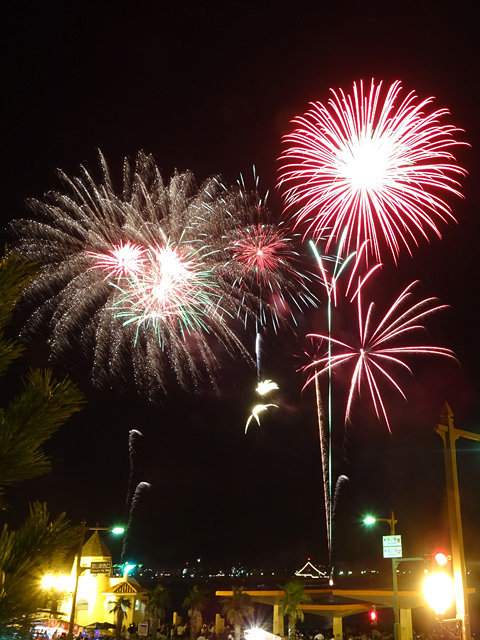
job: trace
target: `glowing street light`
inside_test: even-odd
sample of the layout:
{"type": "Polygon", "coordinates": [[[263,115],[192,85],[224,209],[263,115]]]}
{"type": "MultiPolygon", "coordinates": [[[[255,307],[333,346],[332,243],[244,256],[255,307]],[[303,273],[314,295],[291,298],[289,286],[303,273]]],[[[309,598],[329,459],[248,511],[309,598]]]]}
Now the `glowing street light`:
{"type": "Polygon", "coordinates": [[[453,580],[446,574],[442,572],[438,572],[429,575],[424,579],[423,588],[424,595],[427,602],[434,610],[437,615],[444,615],[447,610],[453,602],[454,596],[454,591],[453,580]]]}
{"type": "Polygon", "coordinates": [[[395,535],[395,525],[397,524],[398,520],[395,519],[393,511],[391,511],[391,518],[377,518],[373,516],[369,515],[364,518],[363,522],[367,525],[372,525],[379,521],[388,523],[390,527],[390,531],[391,535],[395,535]]]}
{"type": "Polygon", "coordinates": [[[123,572],[124,576],[127,576],[135,569],[136,565],[131,563],[125,563],[123,566],[123,572]]]}
{"type": "Polygon", "coordinates": [[[116,535],[120,535],[124,533],[125,532],[125,528],[121,526],[117,526],[111,529],[111,533],[115,534],[116,535]]]}
{"type": "Polygon", "coordinates": [[[42,589],[47,590],[54,589],[58,591],[71,592],[73,585],[72,580],[70,575],[58,574],[56,575],[49,573],[43,576],[41,583],[42,589]]]}

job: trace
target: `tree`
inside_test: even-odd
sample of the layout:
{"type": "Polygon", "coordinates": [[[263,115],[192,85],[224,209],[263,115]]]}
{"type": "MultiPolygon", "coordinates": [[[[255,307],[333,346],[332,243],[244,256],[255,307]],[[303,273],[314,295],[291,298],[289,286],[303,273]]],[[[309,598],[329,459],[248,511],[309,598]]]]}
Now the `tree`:
{"type": "Polygon", "coordinates": [[[114,614],[116,622],[116,630],[115,635],[118,640],[121,638],[122,631],[123,621],[128,615],[128,610],[132,608],[132,603],[131,599],[123,596],[118,596],[116,600],[109,602],[109,611],[114,614]]]}
{"type": "MultiPolygon", "coordinates": [[[[50,463],[41,448],[42,444],[56,431],[62,426],[73,413],[80,410],[83,403],[83,396],[75,384],[66,378],[59,382],[53,379],[51,370],[39,370],[31,369],[22,384],[19,392],[4,409],[0,408],[0,508],[5,509],[4,488],[35,477],[50,470],[50,463]]],[[[15,306],[34,274],[34,267],[20,261],[13,253],[6,258],[0,258],[0,376],[4,376],[12,362],[22,355],[24,348],[16,339],[6,337],[5,329],[11,323],[15,306]]]]}
{"type": "Polygon", "coordinates": [[[241,629],[244,624],[254,613],[254,607],[252,603],[250,595],[244,592],[242,586],[238,587],[232,587],[233,595],[231,598],[224,598],[222,601],[223,605],[222,614],[226,616],[228,622],[234,625],[235,635],[235,640],[240,640],[241,634],[241,629]]]}
{"type": "Polygon", "coordinates": [[[195,585],[192,588],[183,603],[184,607],[188,607],[188,614],[190,621],[190,640],[195,640],[195,636],[201,626],[202,612],[205,608],[207,603],[207,597],[206,592],[195,585]]]}
{"type": "Polygon", "coordinates": [[[166,609],[170,606],[170,597],[168,591],[160,583],[152,590],[147,593],[148,600],[146,604],[146,611],[151,617],[152,622],[151,624],[152,636],[153,640],[156,640],[156,632],[160,623],[162,622],[165,616],[166,609]]]}
{"type": "Polygon", "coordinates": [[[77,540],[77,533],[63,514],[52,520],[50,516],[46,504],[37,502],[30,506],[29,514],[24,523],[16,531],[9,531],[6,524],[0,532],[0,565],[4,574],[3,596],[0,593],[0,637],[9,636],[12,625],[18,625],[28,635],[31,617],[39,607],[44,595],[40,588],[40,581],[43,575],[51,569],[62,565],[68,552],[77,540]]]}
{"type": "Polygon", "coordinates": [[[298,609],[298,606],[302,604],[308,604],[311,600],[310,596],[306,593],[303,585],[297,580],[290,580],[282,587],[284,594],[280,602],[280,610],[282,615],[288,615],[288,627],[289,639],[291,640],[295,637],[296,623],[304,621],[304,615],[302,610],[298,609]]]}
{"type": "MultiPolygon", "coordinates": [[[[31,369],[25,379],[20,381],[19,389],[6,407],[0,410],[0,509],[6,509],[5,489],[18,483],[35,477],[50,470],[50,463],[41,448],[43,444],[74,412],[79,411],[83,403],[83,397],[76,385],[66,378],[60,382],[54,381],[51,370],[37,370],[31,369]]],[[[15,531],[10,531],[5,524],[0,534],[0,628],[4,629],[10,624],[23,625],[27,630],[31,618],[36,611],[41,597],[40,578],[54,563],[65,557],[66,551],[72,547],[76,534],[63,514],[52,520],[45,504],[34,503],[24,524],[15,531]]],[[[0,376],[4,376],[12,363],[22,355],[24,348],[16,339],[8,335],[16,304],[35,273],[35,267],[24,263],[13,253],[6,257],[0,257],[0,376]]],[[[7,385],[2,385],[2,399],[7,385]]]]}

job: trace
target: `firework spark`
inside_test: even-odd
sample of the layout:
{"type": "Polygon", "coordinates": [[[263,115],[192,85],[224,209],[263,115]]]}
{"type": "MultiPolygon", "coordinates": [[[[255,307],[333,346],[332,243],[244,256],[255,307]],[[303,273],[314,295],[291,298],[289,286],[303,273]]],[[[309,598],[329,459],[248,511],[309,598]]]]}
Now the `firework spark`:
{"type": "Polygon", "coordinates": [[[258,425],[260,426],[260,413],[267,411],[270,407],[274,407],[279,408],[274,404],[270,403],[268,404],[259,404],[253,407],[252,412],[248,419],[246,424],[245,433],[247,433],[249,427],[252,420],[255,419],[258,425]]]}
{"type": "Polygon", "coordinates": [[[267,379],[259,382],[256,388],[257,393],[262,396],[266,395],[272,391],[274,390],[278,390],[279,388],[278,384],[276,382],[267,379]]]}
{"type": "Polygon", "coordinates": [[[396,262],[402,246],[410,253],[420,237],[428,238],[428,231],[442,237],[436,223],[454,220],[451,208],[439,195],[448,193],[460,196],[458,178],[466,173],[457,163],[451,148],[460,144],[453,136],[461,130],[439,122],[449,111],[441,109],[426,113],[434,98],[419,101],[412,91],[400,102],[401,82],[393,82],[382,100],[382,83],[377,84],[372,80],[369,90],[354,82],[352,94],[331,90],[333,95],[325,105],[319,102],[312,103],[309,111],[292,121],[298,127],[283,139],[287,145],[280,158],[281,164],[279,186],[283,188],[286,208],[296,207],[296,224],[305,223],[307,231],[318,237],[328,232],[327,250],[346,231],[346,252],[358,247],[366,240],[370,240],[369,251],[378,262],[381,258],[383,241],[396,262]]]}
{"type": "Polygon", "coordinates": [[[108,253],[99,253],[88,251],[84,254],[94,260],[94,264],[88,269],[102,269],[105,273],[104,280],[115,279],[140,275],[144,269],[145,263],[145,255],[146,249],[135,245],[128,241],[125,243],[121,242],[116,247],[115,244],[108,253]]]}
{"type": "Polygon", "coordinates": [[[222,216],[231,217],[225,206],[230,192],[214,177],[199,186],[191,173],[175,173],[168,183],[164,182],[152,157],[140,152],[134,164],[125,160],[123,186],[120,195],[114,190],[105,159],[99,156],[104,179],[98,185],[84,168],[80,178],[72,178],[60,173],[66,192],[51,192],[45,202],[31,201],[31,207],[42,219],[13,221],[11,228],[17,239],[13,249],[24,258],[41,264],[41,272],[30,288],[25,302],[32,314],[24,336],[50,327],[50,344],[53,358],[65,358],[79,345],[93,362],[93,383],[103,387],[112,386],[112,376],[121,382],[133,372],[137,385],[153,395],[163,390],[172,369],[182,387],[197,384],[206,372],[212,383],[218,368],[218,345],[230,354],[239,353],[250,359],[230,320],[241,312],[246,317],[255,316],[254,293],[246,290],[240,294],[226,274],[224,245],[214,246],[216,226],[224,227],[222,216]]]}
{"type": "MultiPolygon", "coordinates": [[[[272,226],[263,225],[259,224],[237,229],[237,236],[232,246],[227,248],[233,253],[233,259],[238,261],[241,266],[241,274],[243,278],[251,274],[256,281],[265,285],[270,278],[270,274],[275,272],[283,266],[282,255],[289,251],[289,244],[287,238],[281,234],[279,230],[272,226]]],[[[286,266],[288,270],[293,271],[286,266]]]]}
{"type": "Polygon", "coordinates": [[[307,308],[318,305],[318,300],[312,292],[312,284],[319,279],[305,268],[301,257],[295,247],[298,235],[293,235],[285,228],[283,222],[274,221],[267,204],[268,194],[262,198],[256,178],[254,189],[247,189],[242,177],[238,184],[228,189],[223,185],[219,185],[222,192],[205,209],[205,215],[198,220],[201,228],[207,221],[207,231],[200,229],[199,235],[207,233],[210,242],[221,251],[224,263],[224,276],[237,291],[238,299],[249,303],[238,307],[236,315],[245,325],[253,318],[257,328],[270,326],[277,332],[281,326],[296,326],[296,314],[303,313],[307,308]],[[256,314],[248,313],[253,308],[256,314]]]}
{"type": "Polygon", "coordinates": [[[163,334],[165,326],[176,331],[182,335],[191,334],[200,330],[208,333],[212,318],[222,322],[222,318],[226,313],[220,305],[221,292],[212,270],[205,267],[203,260],[195,252],[186,253],[171,245],[147,251],[147,263],[141,273],[136,278],[128,279],[126,286],[119,284],[113,285],[121,292],[115,304],[116,315],[123,320],[124,325],[133,324],[138,328],[142,326],[153,327],[161,344],[165,342],[163,334]]]}
{"type": "Polygon", "coordinates": [[[327,341],[338,352],[319,358],[305,367],[306,370],[313,368],[315,372],[306,380],[308,384],[323,374],[335,370],[343,365],[349,364],[353,365],[345,414],[345,420],[349,419],[355,394],[360,392],[362,387],[367,386],[377,417],[384,420],[390,431],[390,424],[381,392],[381,380],[391,384],[405,399],[405,394],[394,376],[394,372],[402,369],[411,373],[411,369],[404,360],[407,356],[428,355],[438,355],[455,359],[453,352],[447,348],[423,345],[414,346],[402,344],[402,339],[409,338],[412,333],[424,329],[423,320],[446,306],[439,304],[436,298],[426,298],[409,306],[415,281],[409,285],[398,297],[378,324],[374,324],[374,303],[369,304],[366,313],[363,312],[361,291],[357,296],[358,318],[358,341],[356,345],[350,345],[326,335],[318,334],[309,334],[313,340],[327,341]]]}

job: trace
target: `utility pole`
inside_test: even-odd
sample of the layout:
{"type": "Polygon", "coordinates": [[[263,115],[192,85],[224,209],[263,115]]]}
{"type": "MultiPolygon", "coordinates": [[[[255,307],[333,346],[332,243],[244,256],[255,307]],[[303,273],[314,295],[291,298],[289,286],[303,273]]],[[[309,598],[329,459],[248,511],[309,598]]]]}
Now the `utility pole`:
{"type": "Polygon", "coordinates": [[[452,554],[453,575],[456,609],[456,616],[461,622],[462,640],[470,640],[471,636],[466,578],[466,571],[460,501],[455,443],[458,438],[462,437],[480,442],[480,435],[454,428],[453,413],[448,404],[444,403],[440,417],[440,422],[434,430],[442,437],[443,443],[447,496],[448,509],[452,554]]]}

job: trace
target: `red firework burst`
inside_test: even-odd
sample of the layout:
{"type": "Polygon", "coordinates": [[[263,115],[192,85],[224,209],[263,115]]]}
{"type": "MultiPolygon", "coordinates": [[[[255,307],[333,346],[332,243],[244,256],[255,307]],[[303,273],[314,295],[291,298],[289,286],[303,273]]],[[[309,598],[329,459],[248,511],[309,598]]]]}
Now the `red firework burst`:
{"type": "Polygon", "coordinates": [[[377,417],[383,417],[390,431],[388,416],[382,397],[380,380],[388,382],[405,398],[404,394],[392,371],[404,369],[411,373],[410,367],[404,362],[404,358],[413,355],[425,354],[445,356],[456,359],[452,351],[442,347],[422,345],[414,346],[398,344],[404,338],[409,337],[412,332],[424,329],[423,319],[444,308],[436,298],[427,298],[408,307],[415,281],[403,291],[377,325],[374,324],[374,303],[370,303],[365,315],[362,306],[362,294],[360,290],[357,297],[358,313],[358,341],[356,345],[350,345],[326,335],[318,334],[309,334],[310,338],[330,343],[332,349],[340,351],[318,359],[304,367],[315,371],[305,383],[308,384],[324,373],[350,363],[353,367],[345,415],[345,420],[349,418],[355,393],[359,393],[363,385],[367,387],[374,406],[377,417]]]}
{"type": "MultiPolygon", "coordinates": [[[[285,253],[292,253],[288,240],[273,226],[258,223],[244,228],[239,228],[236,232],[236,239],[228,249],[233,253],[233,259],[242,265],[241,273],[242,277],[253,275],[257,282],[264,284],[271,279],[271,275],[286,266],[285,253]]],[[[286,267],[290,273],[294,273],[290,268],[286,267]]]]}
{"type": "Polygon", "coordinates": [[[279,184],[283,189],[286,208],[296,207],[296,224],[305,223],[315,238],[328,234],[328,245],[339,240],[342,233],[346,232],[345,251],[359,247],[365,240],[369,240],[369,251],[377,261],[381,260],[381,245],[383,240],[396,261],[402,245],[411,253],[412,244],[417,246],[419,236],[428,239],[428,230],[441,237],[436,221],[455,220],[449,205],[438,195],[447,192],[460,196],[458,177],[467,173],[457,163],[450,149],[460,143],[452,136],[461,130],[453,126],[439,124],[440,119],[449,113],[445,108],[426,113],[433,97],[420,102],[412,91],[399,103],[400,81],[393,83],[381,101],[382,82],[376,85],[372,79],[369,91],[354,83],[352,94],[331,90],[333,95],[326,106],[319,102],[312,103],[309,111],[293,120],[297,127],[294,132],[283,137],[287,146],[281,156],[279,184]]]}

